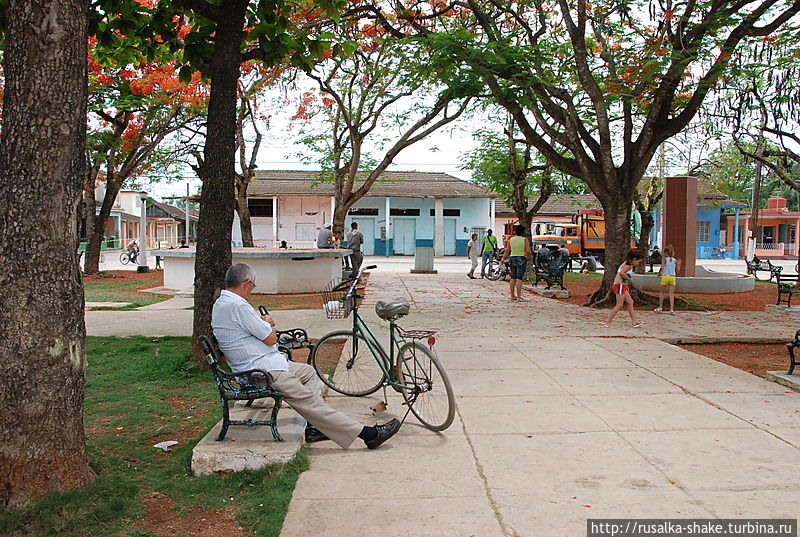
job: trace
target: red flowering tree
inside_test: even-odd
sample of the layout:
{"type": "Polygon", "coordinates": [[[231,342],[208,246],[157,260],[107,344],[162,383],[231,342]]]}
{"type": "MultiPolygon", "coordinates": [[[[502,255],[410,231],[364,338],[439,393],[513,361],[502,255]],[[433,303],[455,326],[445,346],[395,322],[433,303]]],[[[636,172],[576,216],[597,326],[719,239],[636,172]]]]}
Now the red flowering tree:
{"type": "Polygon", "coordinates": [[[196,73],[186,82],[181,82],[173,62],[142,62],[120,65],[103,66],[92,52],[97,39],[91,39],[90,44],[89,73],[89,108],[91,116],[87,145],[88,164],[84,204],[87,230],[87,244],[84,262],[84,273],[93,274],[99,270],[99,259],[104,232],[114,202],[121,188],[133,179],[155,168],[161,174],[176,164],[191,151],[192,145],[185,140],[177,141],[173,138],[178,132],[198,122],[207,110],[207,88],[196,73]],[[105,183],[104,194],[97,211],[95,193],[99,179],[105,183]]]}
{"type": "Polygon", "coordinates": [[[685,129],[724,75],[730,74],[730,57],[738,49],[784,29],[800,9],[800,2],[789,0],[704,0],[681,3],[653,1],[602,0],[598,2],[555,0],[525,0],[513,3],[491,2],[446,3],[411,0],[387,16],[377,4],[362,5],[359,12],[372,14],[386,30],[401,38],[411,35],[437,54],[437,65],[448,72],[455,61],[465,72],[481,77],[496,102],[512,113],[524,136],[554,168],[584,180],[603,205],[606,223],[606,265],[610,267],[592,301],[600,304],[607,301],[615,267],[622,263],[628,250],[634,193],[660,144],[685,129]]]}

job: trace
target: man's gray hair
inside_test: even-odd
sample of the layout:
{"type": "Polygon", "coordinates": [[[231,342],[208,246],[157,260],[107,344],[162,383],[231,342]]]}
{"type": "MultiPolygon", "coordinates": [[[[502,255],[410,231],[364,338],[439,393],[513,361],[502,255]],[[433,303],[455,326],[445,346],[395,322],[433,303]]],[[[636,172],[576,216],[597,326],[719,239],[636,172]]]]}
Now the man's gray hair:
{"type": "Polygon", "coordinates": [[[236,263],[227,269],[225,276],[225,288],[233,288],[237,287],[248,280],[255,282],[255,275],[251,267],[245,263],[236,263]]]}

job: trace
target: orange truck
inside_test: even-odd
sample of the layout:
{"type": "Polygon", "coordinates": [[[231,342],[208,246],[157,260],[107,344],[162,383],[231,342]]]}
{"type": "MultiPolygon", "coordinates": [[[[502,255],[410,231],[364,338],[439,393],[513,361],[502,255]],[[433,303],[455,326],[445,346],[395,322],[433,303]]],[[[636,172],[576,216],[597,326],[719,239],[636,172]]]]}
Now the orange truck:
{"type": "Polygon", "coordinates": [[[540,221],[535,221],[532,226],[535,233],[532,237],[533,248],[537,249],[543,245],[567,249],[572,256],[582,255],[588,251],[601,260],[605,251],[605,222],[601,211],[590,209],[586,209],[573,216],[572,223],[540,221]]]}

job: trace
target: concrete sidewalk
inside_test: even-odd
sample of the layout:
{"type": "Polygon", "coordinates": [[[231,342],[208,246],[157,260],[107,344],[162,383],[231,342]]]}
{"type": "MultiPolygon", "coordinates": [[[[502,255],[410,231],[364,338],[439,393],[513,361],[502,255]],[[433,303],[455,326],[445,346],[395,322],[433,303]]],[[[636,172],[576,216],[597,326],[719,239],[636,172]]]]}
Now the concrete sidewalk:
{"type": "MultiPolygon", "coordinates": [[[[310,445],[311,467],[298,481],[281,536],[335,535],[492,536],[559,537],[585,535],[587,518],[726,517],[795,518],[800,498],[800,393],[661,341],[769,338],[788,341],[796,329],[796,318],[755,312],[683,313],[673,316],[642,312],[645,329],[632,329],[622,315],[612,330],[599,326],[605,313],[530,295],[525,303],[508,300],[506,283],[467,279],[457,271],[413,276],[403,264],[384,264],[371,274],[363,314],[385,334],[386,323],[376,319],[371,306],[376,300],[407,299],[413,303],[412,313],[399,324],[406,328],[439,329],[436,347],[456,391],[458,410],[455,423],[441,435],[422,428],[411,415],[397,436],[377,451],[365,450],[359,442],[346,452],[327,442],[310,445]]],[[[87,329],[90,335],[189,335],[192,310],[86,312],[87,329]]],[[[373,417],[368,409],[381,397],[354,398],[332,395],[330,403],[369,424],[403,416],[405,407],[392,391],[387,412],[373,417]]],[[[279,327],[304,326],[314,338],[349,324],[350,320],[328,321],[321,310],[275,311],[279,327]]]]}
{"type": "MultiPolygon", "coordinates": [[[[455,424],[441,435],[425,430],[410,415],[398,436],[373,453],[358,443],[348,452],[328,443],[310,445],[311,469],[299,478],[281,536],[333,535],[500,536],[562,537],[585,534],[587,518],[795,517],[800,496],[797,472],[800,449],[800,394],[741,371],[660,341],[651,335],[682,335],[685,331],[732,332],[713,316],[690,314],[667,318],[647,317],[648,329],[603,329],[596,323],[599,313],[532,296],[528,302],[514,303],[501,294],[507,286],[440,275],[432,276],[375,271],[369,285],[370,299],[410,298],[415,309],[402,326],[440,329],[437,349],[457,393],[458,412],[455,424]]],[[[373,418],[368,409],[381,395],[364,398],[330,397],[331,403],[369,423],[403,415],[405,408],[392,396],[388,412],[373,418]]],[[[758,314],[742,332],[779,334],[788,327],[758,326],[758,314]]]]}

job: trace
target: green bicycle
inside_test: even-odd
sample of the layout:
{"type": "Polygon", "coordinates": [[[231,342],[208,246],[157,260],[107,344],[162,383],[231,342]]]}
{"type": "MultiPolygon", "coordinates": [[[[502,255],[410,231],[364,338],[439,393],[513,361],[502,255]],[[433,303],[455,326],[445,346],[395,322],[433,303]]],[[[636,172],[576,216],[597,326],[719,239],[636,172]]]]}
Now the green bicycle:
{"type": "Polygon", "coordinates": [[[367,396],[384,387],[384,403],[386,399],[385,392],[387,386],[402,394],[409,411],[426,427],[435,431],[445,430],[452,424],[455,414],[454,396],[449,379],[433,349],[435,331],[421,330],[403,330],[395,322],[409,313],[410,305],[406,301],[380,302],[376,303],[376,314],[389,323],[390,340],[387,352],[358,311],[360,295],[355,292],[364,270],[375,269],[374,265],[361,269],[355,278],[342,281],[336,278],[323,293],[325,300],[324,309],[329,318],[346,318],[353,312],[352,330],[338,330],[324,335],[316,344],[311,355],[311,363],[321,380],[333,390],[348,396],[367,396]],[[422,344],[421,340],[426,340],[427,346],[422,344]]]}

